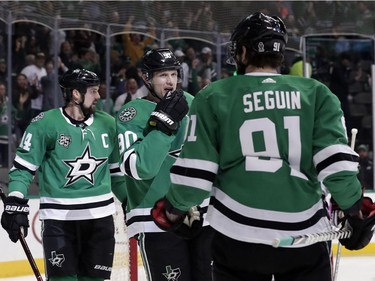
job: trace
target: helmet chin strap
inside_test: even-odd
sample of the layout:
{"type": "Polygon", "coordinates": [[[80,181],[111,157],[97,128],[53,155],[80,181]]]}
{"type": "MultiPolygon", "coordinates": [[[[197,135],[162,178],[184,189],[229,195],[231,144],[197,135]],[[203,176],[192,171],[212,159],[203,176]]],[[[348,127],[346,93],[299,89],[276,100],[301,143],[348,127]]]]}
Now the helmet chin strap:
{"type": "Polygon", "coordinates": [[[159,100],[160,102],[162,98],[158,96],[158,95],[154,90],[152,86],[151,88],[151,83],[149,82],[145,82],[145,85],[148,90],[149,90],[152,95],[153,96],[159,100]]]}

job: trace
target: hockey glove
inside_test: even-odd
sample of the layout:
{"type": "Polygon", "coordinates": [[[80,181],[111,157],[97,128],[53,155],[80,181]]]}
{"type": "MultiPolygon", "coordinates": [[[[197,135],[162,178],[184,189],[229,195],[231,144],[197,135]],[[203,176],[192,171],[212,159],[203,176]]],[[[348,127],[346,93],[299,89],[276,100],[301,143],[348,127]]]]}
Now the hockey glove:
{"type": "Polygon", "coordinates": [[[190,239],[198,235],[202,228],[203,221],[201,213],[198,206],[194,206],[187,212],[181,212],[177,211],[173,212],[175,210],[168,201],[167,199],[163,198],[156,202],[154,206],[151,210],[151,215],[156,225],[163,230],[168,232],[172,232],[177,235],[181,237],[186,239],[190,239]]]}
{"type": "Polygon", "coordinates": [[[28,199],[25,199],[13,196],[8,196],[3,200],[4,204],[4,211],[2,215],[1,222],[2,227],[7,231],[10,239],[15,243],[17,242],[21,233],[23,233],[23,236],[26,237],[28,232],[29,222],[28,218],[29,210],[28,199]],[[23,227],[22,232],[20,231],[23,227]]]}
{"type": "Polygon", "coordinates": [[[191,239],[198,235],[201,232],[203,224],[203,219],[201,211],[199,206],[194,206],[189,209],[189,211],[180,227],[176,228],[177,229],[173,232],[177,235],[183,238],[187,239],[191,239]]]}
{"type": "Polygon", "coordinates": [[[173,92],[168,92],[163,98],[156,106],[155,110],[152,112],[148,121],[149,126],[157,129],[168,135],[174,134],[178,129],[181,121],[188,112],[189,109],[188,104],[182,90],[179,89],[173,92]]]}
{"type": "Polygon", "coordinates": [[[344,227],[352,231],[352,235],[348,238],[339,240],[341,244],[345,246],[346,249],[351,250],[359,250],[363,248],[368,245],[372,238],[374,230],[375,220],[375,205],[369,197],[364,197],[361,204],[361,211],[363,215],[363,218],[357,215],[346,215],[346,219],[344,227]]]}

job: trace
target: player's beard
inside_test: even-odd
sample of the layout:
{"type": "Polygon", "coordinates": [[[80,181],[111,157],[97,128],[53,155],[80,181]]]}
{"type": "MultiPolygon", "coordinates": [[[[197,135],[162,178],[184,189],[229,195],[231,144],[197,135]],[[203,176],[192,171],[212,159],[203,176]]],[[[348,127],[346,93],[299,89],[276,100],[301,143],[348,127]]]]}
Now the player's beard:
{"type": "Polygon", "coordinates": [[[86,117],[87,116],[88,116],[95,113],[96,111],[96,106],[94,105],[89,106],[91,107],[85,107],[83,104],[82,107],[82,111],[86,117]]]}

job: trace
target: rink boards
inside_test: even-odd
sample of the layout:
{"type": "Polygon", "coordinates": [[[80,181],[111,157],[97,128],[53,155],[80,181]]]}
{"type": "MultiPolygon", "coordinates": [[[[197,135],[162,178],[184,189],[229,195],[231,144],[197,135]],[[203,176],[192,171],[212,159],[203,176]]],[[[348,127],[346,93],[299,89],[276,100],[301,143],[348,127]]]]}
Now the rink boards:
{"type": "MultiPolygon", "coordinates": [[[[21,276],[33,274],[24,252],[20,243],[14,243],[10,241],[5,230],[0,227],[0,278],[21,276]]],[[[41,225],[38,216],[39,199],[29,199],[30,211],[30,224],[29,233],[26,240],[33,255],[36,263],[41,273],[44,273],[43,255],[40,234],[41,225]]],[[[375,256],[375,236],[369,245],[364,249],[357,251],[349,251],[342,247],[340,252],[344,256],[353,256],[357,255],[368,256],[372,255],[375,256]]],[[[335,256],[338,245],[338,241],[333,241],[333,250],[335,256]]],[[[366,193],[366,196],[372,197],[375,201],[375,193],[366,193]]],[[[138,262],[141,266],[141,260],[138,256],[138,262]]]]}

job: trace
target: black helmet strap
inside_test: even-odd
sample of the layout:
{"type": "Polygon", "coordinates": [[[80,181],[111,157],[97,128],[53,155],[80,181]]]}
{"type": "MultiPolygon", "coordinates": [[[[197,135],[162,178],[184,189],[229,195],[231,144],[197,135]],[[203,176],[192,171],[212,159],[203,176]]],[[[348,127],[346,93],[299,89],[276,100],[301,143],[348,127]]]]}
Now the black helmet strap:
{"type": "Polygon", "coordinates": [[[151,95],[158,99],[160,101],[162,98],[157,95],[159,94],[157,94],[152,86],[152,83],[148,81],[150,80],[152,79],[150,79],[146,81],[145,80],[145,85],[148,90],[150,91],[151,95]]]}

